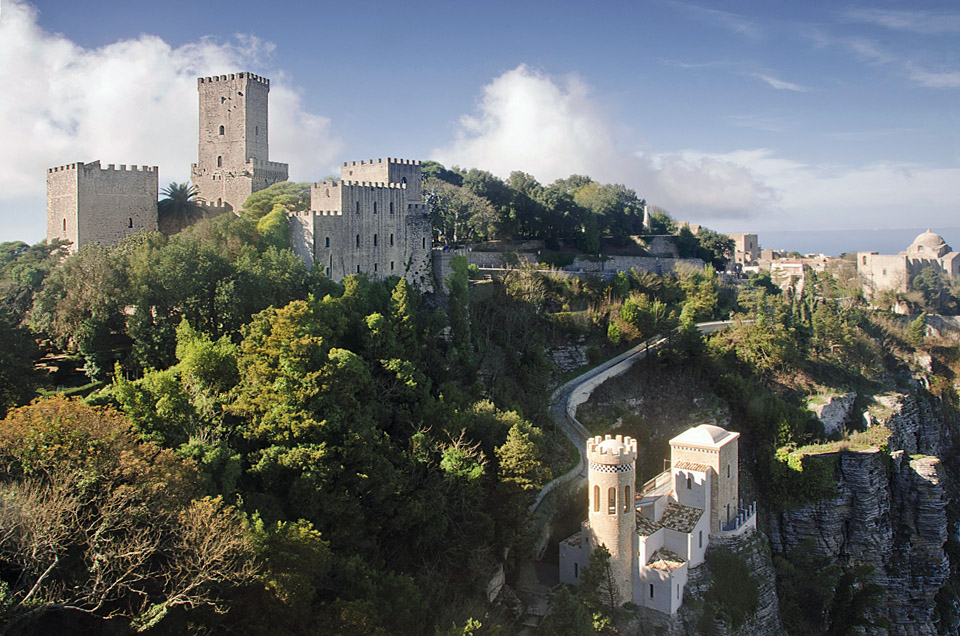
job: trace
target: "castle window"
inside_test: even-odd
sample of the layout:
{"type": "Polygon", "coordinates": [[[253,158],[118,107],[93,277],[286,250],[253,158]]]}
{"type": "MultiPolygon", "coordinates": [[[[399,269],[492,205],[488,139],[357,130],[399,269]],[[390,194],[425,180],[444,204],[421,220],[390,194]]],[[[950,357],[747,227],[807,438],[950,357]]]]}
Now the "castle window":
{"type": "Polygon", "coordinates": [[[377,247],[378,245],[378,236],[379,235],[375,234],[373,236],[373,243],[374,247],[377,247]]]}
{"type": "Polygon", "coordinates": [[[217,159],[217,166],[218,168],[222,167],[222,156],[218,156],[217,159]]]}
{"type": "Polygon", "coordinates": [[[578,563],[575,562],[574,565],[574,570],[575,578],[579,578],[578,567],[578,563]]]}
{"type": "Polygon", "coordinates": [[[221,97],[221,104],[222,104],[226,101],[226,97],[222,96],[221,97]]]}
{"type": "Polygon", "coordinates": [[[330,237],[326,237],[325,240],[325,247],[328,248],[330,247],[330,237]]]}
{"type": "Polygon", "coordinates": [[[255,136],[258,136],[259,132],[259,127],[257,126],[255,126],[255,136]]]}
{"type": "Polygon", "coordinates": [[[730,517],[730,503],[726,504],[726,520],[729,521],[730,517]]]}
{"type": "Polygon", "coordinates": [[[731,468],[730,464],[728,464],[727,469],[727,477],[728,479],[731,478],[731,468]]]}
{"type": "Polygon", "coordinates": [[[374,271],[375,273],[378,272],[378,265],[376,262],[374,265],[374,271]]]}
{"type": "Polygon", "coordinates": [[[702,531],[703,530],[699,531],[699,548],[703,548],[703,533],[702,531]]]}
{"type": "Polygon", "coordinates": [[[222,124],[219,128],[219,135],[223,136],[225,133],[225,128],[222,124]]]}
{"type": "Polygon", "coordinates": [[[630,498],[630,485],[625,486],[623,506],[623,512],[627,513],[629,512],[630,498]]]}
{"type": "Polygon", "coordinates": [[[390,236],[390,245],[391,247],[394,246],[394,234],[391,233],[390,236]]]}
{"type": "Polygon", "coordinates": [[[128,217],[128,228],[133,228],[133,221],[131,216],[129,219],[128,217]]]}
{"type": "Polygon", "coordinates": [[[600,491],[599,486],[594,485],[594,490],[594,507],[593,505],[594,512],[599,512],[600,508],[600,491]]]}
{"type": "Polygon", "coordinates": [[[217,204],[215,204],[219,207],[222,206],[222,199],[220,198],[217,199],[217,204]]]}
{"type": "Polygon", "coordinates": [[[64,218],[62,222],[63,227],[63,231],[66,231],[66,219],[64,218]]]}
{"type": "Polygon", "coordinates": [[[377,214],[377,203],[375,202],[373,202],[373,214],[377,214]]]}
{"type": "Polygon", "coordinates": [[[655,585],[651,584],[649,586],[649,594],[651,599],[654,598],[654,586],[655,585]]]}
{"type": "Polygon", "coordinates": [[[356,247],[360,248],[360,236],[358,233],[356,236],[356,247]]]}
{"type": "Polygon", "coordinates": [[[356,267],[356,273],[361,273],[360,265],[358,264],[356,267]]]}
{"type": "Polygon", "coordinates": [[[614,486],[608,489],[608,514],[616,514],[617,510],[617,505],[616,501],[617,495],[617,490],[614,486]]]}
{"type": "Polygon", "coordinates": [[[405,185],[407,184],[407,180],[404,176],[401,180],[401,184],[405,185]]]}
{"type": "Polygon", "coordinates": [[[681,585],[677,584],[677,598],[679,601],[680,597],[680,586],[681,585]]]}
{"type": "Polygon", "coordinates": [[[688,474],[686,479],[687,485],[687,490],[692,489],[692,476],[688,474]]]}
{"type": "Polygon", "coordinates": [[[422,249],[425,249],[425,237],[423,237],[422,240],[422,249]]]}
{"type": "Polygon", "coordinates": [[[360,214],[360,203],[361,202],[357,201],[355,203],[355,209],[357,214],[360,214]]]}
{"type": "Polygon", "coordinates": [[[394,261],[391,261],[390,264],[390,268],[392,272],[394,269],[394,261]]]}
{"type": "Polygon", "coordinates": [[[864,256],[862,258],[862,264],[865,265],[867,264],[867,258],[868,257],[864,256]]]}

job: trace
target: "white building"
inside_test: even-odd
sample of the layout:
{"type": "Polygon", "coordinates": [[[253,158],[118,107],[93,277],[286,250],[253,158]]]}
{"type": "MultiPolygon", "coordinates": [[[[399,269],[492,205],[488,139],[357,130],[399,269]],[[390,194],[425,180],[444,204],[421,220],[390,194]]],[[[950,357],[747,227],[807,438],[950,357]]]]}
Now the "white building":
{"type": "Polygon", "coordinates": [[[756,504],[743,508],[738,499],[738,433],[705,424],[690,429],[670,440],[671,467],[636,490],[635,484],[636,440],[619,436],[595,437],[587,441],[589,502],[588,519],[582,523],[581,531],[560,543],[560,579],[562,583],[578,584],[593,548],[603,544],[609,551],[621,603],[628,601],[672,615],[681,606],[689,569],[703,563],[711,535],[737,535],[756,530],[756,504]]]}

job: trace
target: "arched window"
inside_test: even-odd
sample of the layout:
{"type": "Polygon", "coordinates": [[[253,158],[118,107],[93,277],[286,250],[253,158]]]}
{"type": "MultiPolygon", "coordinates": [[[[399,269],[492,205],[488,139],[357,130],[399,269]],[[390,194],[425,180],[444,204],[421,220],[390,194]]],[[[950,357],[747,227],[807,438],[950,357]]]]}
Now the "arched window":
{"type": "Polygon", "coordinates": [[[133,221],[131,216],[129,219],[128,217],[128,228],[133,228],[133,221]]]}
{"type": "Polygon", "coordinates": [[[616,514],[617,510],[617,504],[616,500],[617,496],[617,490],[614,486],[608,489],[608,514],[616,514]]]}
{"type": "Polygon", "coordinates": [[[359,214],[360,214],[360,202],[356,200],[355,205],[356,213],[359,214]]]}
{"type": "Polygon", "coordinates": [[[626,513],[630,512],[629,507],[631,499],[630,498],[630,494],[631,490],[629,485],[625,486],[623,506],[623,512],[626,513]]]}
{"type": "Polygon", "coordinates": [[[405,185],[407,184],[407,180],[406,177],[403,177],[401,180],[401,184],[405,185]]]}
{"type": "Polygon", "coordinates": [[[330,247],[330,237],[326,237],[325,240],[325,247],[328,248],[330,247]]]}
{"type": "Polygon", "coordinates": [[[394,235],[392,232],[390,235],[390,245],[391,247],[394,246],[394,235]]]}
{"type": "Polygon", "coordinates": [[[379,235],[375,234],[373,236],[373,243],[374,247],[377,247],[378,245],[378,236],[379,235]]]}
{"type": "Polygon", "coordinates": [[[219,128],[219,135],[223,136],[225,133],[225,128],[222,124],[219,128]]]}
{"type": "Polygon", "coordinates": [[[358,233],[356,236],[356,247],[360,248],[360,236],[358,233]]]}
{"type": "Polygon", "coordinates": [[[217,168],[222,167],[222,156],[218,156],[217,159],[217,168]]]}
{"type": "Polygon", "coordinates": [[[600,490],[599,486],[595,485],[594,488],[594,493],[593,497],[594,501],[593,508],[594,512],[599,512],[600,508],[600,490]]]}
{"type": "Polygon", "coordinates": [[[377,203],[375,202],[373,202],[373,211],[372,209],[373,214],[377,214],[377,203]]]}

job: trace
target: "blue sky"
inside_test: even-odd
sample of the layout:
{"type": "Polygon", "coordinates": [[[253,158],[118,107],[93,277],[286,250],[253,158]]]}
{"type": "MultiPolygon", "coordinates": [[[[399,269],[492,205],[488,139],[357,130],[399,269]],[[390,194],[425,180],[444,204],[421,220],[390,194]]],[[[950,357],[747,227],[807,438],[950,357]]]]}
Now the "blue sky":
{"type": "Polygon", "coordinates": [[[196,154],[196,76],[247,70],[271,77],[271,159],[289,162],[292,179],[316,180],[335,171],[338,161],[387,156],[439,160],[448,165],[484,168],[502,176],[518,168],[545,182],[574,173],[626,184],[675,216],[725,231],[758,231],[785,230],[936,227],[952,242],[960,243],[957,214],[960,197],[960,8],[953,2],[734,2],[702,4],[661,0],[627,3],[493,2],[343,3],[34,2],[0,1],[0,225],[0,240],[40,241],[45,233],[45,168],[79,160],[159,165],[161,185],[187,179],[196,154]]]}

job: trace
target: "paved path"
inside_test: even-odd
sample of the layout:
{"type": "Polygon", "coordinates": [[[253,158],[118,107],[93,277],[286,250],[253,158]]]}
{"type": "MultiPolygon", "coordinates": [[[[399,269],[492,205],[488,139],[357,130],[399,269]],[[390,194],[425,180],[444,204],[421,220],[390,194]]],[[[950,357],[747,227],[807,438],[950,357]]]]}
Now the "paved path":
{"type": "MultiPolygon", "coordinates": [[[[531,513],[535,513],[548,493],[578,477],[586,477],[586,463],[584,453],[586,442],[591,435],[575,416],[576,408],[588,398],[593,389],[605,380],[625,372],[636,362],[642,359],[651,351],[656,351],[669,342],[669,336],[657,335],[649,339],[567,382],[555,390],[551,396],[549,410],[550,416],[564,434],[576,447],[578,454],[578,464],[569,471],[546,484],[529,508],[531,513]]],[[[715,321],[696,324],[701,334],[707,334],[730,325],[735,321],[715,321]]]]}

